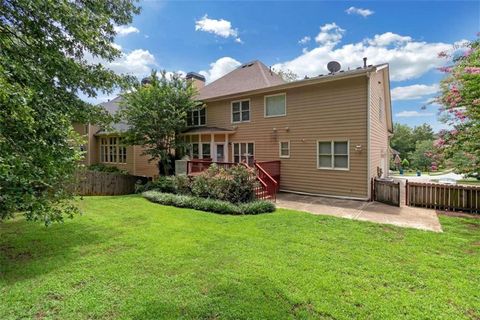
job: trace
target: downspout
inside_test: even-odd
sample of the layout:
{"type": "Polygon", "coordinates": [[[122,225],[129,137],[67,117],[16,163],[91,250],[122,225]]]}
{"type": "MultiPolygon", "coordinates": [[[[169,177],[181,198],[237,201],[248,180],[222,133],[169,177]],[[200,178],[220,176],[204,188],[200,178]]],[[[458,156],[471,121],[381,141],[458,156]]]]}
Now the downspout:
{"type": "Polygon", "coordinates": [[[367,74],[368,83],[367,88],[367,196],[370,201],[372,196],[371,191],[371,127],[370,129],[371,124],[371,120],[370,116],[371,110],[371,104],[370,106],[371,100],[371,74],[369,71],[367,74]]]}

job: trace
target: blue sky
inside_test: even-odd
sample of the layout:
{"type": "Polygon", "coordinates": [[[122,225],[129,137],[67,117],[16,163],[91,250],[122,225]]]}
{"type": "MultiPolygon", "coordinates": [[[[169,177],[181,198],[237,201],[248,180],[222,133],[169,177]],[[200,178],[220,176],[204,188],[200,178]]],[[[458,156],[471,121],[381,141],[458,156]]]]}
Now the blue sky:
{"type": "MultiPolygon", "coordinates": [[[[333,2],[307,1],[224,2],[214,1],[145,1],[140,4],[144,8],[129,27],[121,26],[115,42],[122,48],[124,56],[109,66],[116,71],[131,73],[141,77],[149,73],[151,68],[185,72],[193,71],[203,73],[208,81],[212,81],[244,62],[257,59],[277,69],[290,69],[301,77],[326,73],[325,64],[331,60],[338,60],[345,69],[362,65],[362,56],[367,56],[371,64],[390,62],[394,121],[414,125],[426,122],[438,129],[443,126],[437,121],[436,106],[431,106],[422,111],[421,106],[434,95],[442,75],[436,68],[446,62],[437,58],[438,51],[450,49],[455,42],[472,39],[480,29],[480,1],[403,1],[333,2]]],[[[109,97],[99,97],[99,101],[109,97]]]]}

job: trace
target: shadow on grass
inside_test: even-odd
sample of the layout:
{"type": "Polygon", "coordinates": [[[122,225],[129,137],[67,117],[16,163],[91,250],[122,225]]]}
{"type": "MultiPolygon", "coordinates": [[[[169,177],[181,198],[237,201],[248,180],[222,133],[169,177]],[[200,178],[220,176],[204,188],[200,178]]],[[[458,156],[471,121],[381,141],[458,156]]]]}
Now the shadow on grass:
{"type": "Polygon", "coordinates": [[[202,319],[273,319],[296,318],[308,319],[333,318],[330,314],[317,311],[309,301],[295,301],[283,290],[279,288],[269,278],[256,278],[240,279],[207,284],[199,289],[195,296],[188,299],[161,299],[145,301],[134,314],[128,315],[135,319],[160,319],[169,318],[202,319]]]}
{"type": "Polygon", "coordinates": [[[84,225],[79,221],[82,217],[77,216],[72,220],[67,219],[64,223],[56,224],[46,227],[41,223],[25,221],[22,217],[0,224],[0,273],[0,279],[9,284],[46,274],[67,264],[82,256],[85,247],[102,242],[107,236],[106,229],[84,225]]]}

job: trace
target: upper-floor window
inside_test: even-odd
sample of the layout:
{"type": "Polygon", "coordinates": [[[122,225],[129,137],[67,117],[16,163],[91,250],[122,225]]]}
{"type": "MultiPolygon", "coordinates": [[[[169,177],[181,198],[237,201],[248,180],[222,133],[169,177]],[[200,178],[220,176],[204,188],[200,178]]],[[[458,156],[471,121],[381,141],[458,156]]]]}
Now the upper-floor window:
{"type": "Polygon", "coordinates": [[[187,126],[191,127],[194,126],[202,126],[206,125],[206,109],[207,108],[203,107],[188,112],[187,115],[187,126]]]}
{"type": "Polygon", "coordinates": [[[285,116],[286,114],[286,94],[284,93],[280,93],[282,94],[278,94],[265,96],[264,106],[265,110],[264,113],[265,117],[272,117],[285,116]]]}
{"type": "Polygon", "coordinates": [[[126,163],[126,146],[123,142],[123,139],[120,137],[109,137],[105,138],[101,138],[100,143],[100,161],[106,163],[126,163]]]}
{"type": "Polygon", "coordinates": [[[236,101],[232,102],[232,121],[233,123],[240,122],[246,122],[250,121],[250,100],[243,100],[241,101],[236,101]]]}
{"type": "Polygon", "coordinates": [[[326,169],[349,170],[349,145],[348,141],[318,141],[317,152],[317,165],[318,169],[326,169]]]}

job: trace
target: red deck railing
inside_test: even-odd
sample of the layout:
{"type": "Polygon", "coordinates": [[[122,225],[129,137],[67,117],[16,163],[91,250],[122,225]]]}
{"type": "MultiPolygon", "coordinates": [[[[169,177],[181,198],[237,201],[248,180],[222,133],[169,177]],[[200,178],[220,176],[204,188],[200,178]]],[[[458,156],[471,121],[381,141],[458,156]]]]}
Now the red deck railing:
{"type": "Polygon", "coordinates": [[[238,164],[230,162],[213,162],[212,160],[196,159],[194,160],[187,161],[187,175],[194,175],[202,172],[208,169],[212,163],[214,163],[218,166],[226,169],[238,164]]]}
{"type": "Polygon", "coordinates": [[[279,190],[280,184],[280,177],[281,161],[277,160],[272,160],[274,161],[256,161],[257,166],[258,165],[268,173],[273,179],[277,184],[277,187],[276,192],[280,191],[279,190]]]}
{"type": "Polygon", "coordinates": [[[263,166],[256,162],[255,165],[257,176],[257,178],[262,186],[262,191],[260,195],[257,195],[257,199],[260,196],[261,199],[271,199],[276,202],[276,194],[279,189],[279,184],[263,167],[263,166]]]}
{"type": "MultiPolygon", "coordinates": [[[[259,183],[255,190],[255,194],[257,199],[267,200],[268,199],[275,201],[276,199],[276,194],[279,190],[280,180],[280,161],[263,161],[261,162],[255,162],[254,165],[256,175],[256,179],[259,183]]],[[[239,164],[239,163],[225,162],[214,162],[210,160],[200,159],[187,161],[187,174],[190,176],[194,176],[208,169],[213,162],[218,166],[226,169],[239,164]]],[[[249,164],[243,163],[240,164],[250,168],[249,164]]]]}

